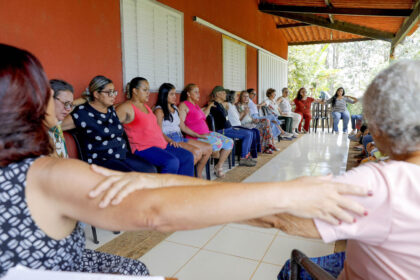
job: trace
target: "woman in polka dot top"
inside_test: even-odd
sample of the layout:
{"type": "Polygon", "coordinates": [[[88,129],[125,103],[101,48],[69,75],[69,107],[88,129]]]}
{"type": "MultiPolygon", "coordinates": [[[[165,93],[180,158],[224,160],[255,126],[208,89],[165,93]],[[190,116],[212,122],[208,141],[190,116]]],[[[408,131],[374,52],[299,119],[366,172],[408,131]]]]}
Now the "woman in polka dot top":
{"type": "Polygon", "coordinates": [[[87,162],[92,163],[112,169],[122,171],[156,172],[156,168],[148,162],[132,154],[128,151],[126,141],[123,139],[124,129],[118,118],[113,106],[117,93],[111,80],[103,76],[96,76],[91,81],[88,88],[84,94],[90,101],[76,107],[69,117],[64,120],[62,126],[64,131],[75,128],[79,136],[81,143],[82,152],[87,162]]]}

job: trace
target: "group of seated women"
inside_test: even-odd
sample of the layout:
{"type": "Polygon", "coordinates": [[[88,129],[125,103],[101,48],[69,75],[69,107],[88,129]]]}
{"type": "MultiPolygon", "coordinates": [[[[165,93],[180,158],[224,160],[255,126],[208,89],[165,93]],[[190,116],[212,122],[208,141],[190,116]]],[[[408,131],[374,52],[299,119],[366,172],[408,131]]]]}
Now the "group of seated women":
{"type": "Polygon", "coordinates": [[[218,157],[214,172],[217,177],[224,177],[223,164],[231,152],[235,140],[241,140],[238,147],[240,156],[239,165],[252,167],[256,165],[259,152],[270,153],[277,150],[275,140],[278,135],[287,139],[293,135],[286,133],[280,126],[276,116],[270,119],[251,114],[249,92],[243,91],[239,96],[220,86],[215,87],[210,96],[210,101],[206,107],[200,108],[198,104],[200,99],[199,88],[194,84],[187,85],[181,94],[179,108],[177,106],[176,89],[171,83],[163,83],[159,89],[156,105],[152,109],[147,105],[150,93],[149,84],[146,79],[139,77],[132,79],[126,89],[126,101],[114,107],[115,99],[118,94],[111,79],[103,76],[97,76],[92,79],[83,95],[87,102],[82,99],[73,100],[73,87],[63,80],[51,80],[50,85],[54,93],[56,116],[60,123],[50,130],[50,135],[54,140],[57,156],[66,157],[66,149],[62,131],[75,129],[80,141],[85,161],[118,171],[135,171],[151,173],[167,173],[190,176],[194,176],[194,165],[200,178],[205,166],[211,155],[218,157]],[[215,127],[210,130],[206,121],[209,114],[213,118],[215,127]],[[229,100],[225,99],[229,94],[229,100]]]}
{"type": "MultiPolygon", "coordinates": [[[[310,124],[312,117],[311,106],[312,108],[312,103],[331,104],[331,113],[333,120],[333,133],[338,133],[338,125],[340,120],[343,119],[343,133],[347,133],[348,123],[350,119],[350,115],[347,109],[347,103],[353,104],[359,101],[358,99],[350,96],[345,96],[344,88],[338,88],[334,96],[326,100],[324,98],[316,99],[308,96],[306,89],[302,87],[298,90],[296,98],[292,101],[289,100],[289,88],[282,88],[282,95],[276,99],[276,89],[271,88],[266,91],[266,99],[258,106],[266,106],[269,110],[269,114],[274,116],[278,119],[285,121],[285,131],[295,137],[297,136],[297,133],[308,133],[310,130],[310,124]],[[292,111],[292,105],[295,105],[295,112],[292,111]]],[[[357,114],[352,120],[353,131],[355,128],[355,121],[360,117],[357,114]]]]}

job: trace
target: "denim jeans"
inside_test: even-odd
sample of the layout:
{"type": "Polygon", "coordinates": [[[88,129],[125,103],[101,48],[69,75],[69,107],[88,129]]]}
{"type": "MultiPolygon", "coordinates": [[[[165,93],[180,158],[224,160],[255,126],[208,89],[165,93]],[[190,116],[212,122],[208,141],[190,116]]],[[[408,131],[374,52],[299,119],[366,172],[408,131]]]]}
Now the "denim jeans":
{"type": "Polygon", "coordinates": [[[361,115],[352,115],[351,117],[351,121],[352,129],[355,130],[356,128],[356,121],[358,120],[362,120],[363,118],[363,116],[361,115]]]}
{"type": "Polygon", "coordinates": [[[333,122],[333,131],[338,132],[338,124],[341,118],[342,120],[343,118],[343,132],[347,132],[348,123],[350,118],[349,112],[347,111],[343,112],[332,112],[333,122]]]}
{"type": "Polygon", "coordinates": [[[250,152],[253,138],[253,132],[250,130],[230,127],[230,128],[225,129],[217,131],[219,133],[223,134],[228,137],[233,139],[237,138],[241,140],[242,140],[242,144],[241,157],[242,158],[246,157],[250,152]]]}

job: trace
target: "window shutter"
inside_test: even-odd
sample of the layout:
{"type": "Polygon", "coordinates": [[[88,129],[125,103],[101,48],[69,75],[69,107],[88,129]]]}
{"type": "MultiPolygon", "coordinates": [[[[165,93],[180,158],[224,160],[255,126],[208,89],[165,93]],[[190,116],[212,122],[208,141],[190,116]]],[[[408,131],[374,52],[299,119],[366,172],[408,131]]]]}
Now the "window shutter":
{"type": "Polygon", "coordinates": [[[260,50],[258,52],[258,102],[262,102],[266,98],[265,94],[268,88],[274,88],[277,92],[278,96],[281,91],[283,87],[287,87],[288,82],[287,78],[287,61],[277,56],[272,55],[260,50]]]}
{"type": "Polygon", "coordinates": [[[223,35],[223,86],[228,89],[237,91],[246,90],[246,47],[245,45],[223,35]]]}
{"type": "Polygon", "coordinates": [[[174,84],[178,91],[182,90],[184,83],[184,76],[183,35],[183,14],[161,4],[147,0],[123,0],[123,44],[124,52],[124,78],[127,83],[134,77],[141,76],[147,79],[150,85],[151,91],[157,91],[160,85],[167,82],[174,84]]]}

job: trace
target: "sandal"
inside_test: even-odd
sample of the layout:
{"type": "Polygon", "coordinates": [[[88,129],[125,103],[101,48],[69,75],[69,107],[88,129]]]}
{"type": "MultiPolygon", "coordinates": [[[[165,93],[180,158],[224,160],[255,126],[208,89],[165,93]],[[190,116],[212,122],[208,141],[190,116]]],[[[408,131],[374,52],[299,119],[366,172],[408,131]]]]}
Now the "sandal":
{"type": "Polygon", "coordinates": [[[219,178],[224,178],[225,176],[225,174],[222,167],[221,167],[217,169],[215,167],[214,171],[214,175],[219,178]]]}
{"type": "Polygon", "coordinates": [[[269,148],[267,149],[262,153],[269,154],[273,154],[273,151],[269,148]]]}

